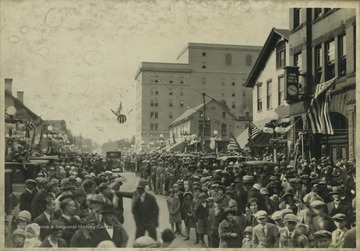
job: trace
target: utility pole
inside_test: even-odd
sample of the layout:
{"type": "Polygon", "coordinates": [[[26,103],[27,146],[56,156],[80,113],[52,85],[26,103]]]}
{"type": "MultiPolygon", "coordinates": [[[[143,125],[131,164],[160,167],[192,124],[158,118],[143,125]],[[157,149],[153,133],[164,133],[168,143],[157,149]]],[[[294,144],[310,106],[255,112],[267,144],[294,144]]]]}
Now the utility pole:
{"type": "Polygon", "coordinates": [[[205,147],[205,126],[206,114],[205,99],[205,93],[201,94],[203,95],[203,124],[202,139],[202,150],[204,153],[205,147]]]}

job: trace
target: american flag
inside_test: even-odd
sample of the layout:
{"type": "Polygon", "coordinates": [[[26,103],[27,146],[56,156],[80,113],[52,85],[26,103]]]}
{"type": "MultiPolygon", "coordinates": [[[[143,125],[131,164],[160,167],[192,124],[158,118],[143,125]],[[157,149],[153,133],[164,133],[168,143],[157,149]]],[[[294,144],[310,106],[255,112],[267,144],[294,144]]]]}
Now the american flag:
{"type": "Polygon", "coordinates": [[[248,140],[250,144],[253,144],[252,140],[256,137],[255,136],[259,134],[260,130],[259,128],[250,121],[248,129],[248,134],[249,138],[248,140]]]}
{"type": "Polygon", "coordinates": [[[243,150],[240,146],[236,139],[232,133],[230,133],[230,137],[228,146],[228,150],[233,150],[237,151],[242,152],[243,150]]]}
{"type": "Polygon", "coordinates": [[[41,117],[37,117],[35,120],[26,124],[26,130],[31,131],[31,130],[35,130],[41,123],[42,121],[41,117]]]}
{"type": "Polygon", "coordinates": [[[330,96],[329,90],[333,87],[335,83],[336,77],[326,82],[317,85],[314,97],[311,101],[310,107],[307,113],[308,120],[310,121],[312,131],[315,135],[317,133],[324,134],[328,134],[333,135],[334,133],[329,114],[330,96]]]}

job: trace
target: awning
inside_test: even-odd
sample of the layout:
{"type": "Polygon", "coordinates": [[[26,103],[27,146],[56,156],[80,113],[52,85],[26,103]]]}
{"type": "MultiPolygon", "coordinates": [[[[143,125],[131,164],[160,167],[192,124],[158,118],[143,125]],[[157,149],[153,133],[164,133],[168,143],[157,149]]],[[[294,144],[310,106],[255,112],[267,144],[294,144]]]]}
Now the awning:
{"type": "Polygon", "coordinates": [[[270,141],[270,139],[273,139],[273,134],[265,133],[261,131],[253,138],[252,143],[252,144],[250,143],[246,144],[246,146],[251,148],[252,147],[264,147],[271,146],[270,141]]]}

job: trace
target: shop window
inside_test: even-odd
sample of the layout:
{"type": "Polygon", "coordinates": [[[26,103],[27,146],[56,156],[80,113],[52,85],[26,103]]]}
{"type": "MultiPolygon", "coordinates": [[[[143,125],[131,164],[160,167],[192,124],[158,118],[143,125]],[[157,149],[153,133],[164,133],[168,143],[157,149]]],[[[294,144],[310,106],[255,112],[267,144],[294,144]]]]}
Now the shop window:
{"type": "Polygon", "coordinates": [[[271,96],[272,92],[272,81],[268,81],[267,84],[267,95],[266,93],[267,97],[266,95],[267,110],[268,109],[272,108],[272,94],[271,96]]]}
{"type": "Polygon", "coordinates": [[[345,34],[338,37],[338,56],[339,54],[338,63],[338,75],[339,77],[347,75],[346,74],[346,36],[345,34]]]}
{"type": "Polygon", "coordinates": [[[317,84],[321,82],[322,74],[322,50],[321,45],[319,45],[315,47],[315,84],[317,84]]]}
{"type": "Polygon", "coordinates": [[[326,73],[325,77],[325,81],[329,80],[335,77],[335,41],[333,40],[330,41],[325,43],[326,53],[326,58],[325,73],[326,73]]]}

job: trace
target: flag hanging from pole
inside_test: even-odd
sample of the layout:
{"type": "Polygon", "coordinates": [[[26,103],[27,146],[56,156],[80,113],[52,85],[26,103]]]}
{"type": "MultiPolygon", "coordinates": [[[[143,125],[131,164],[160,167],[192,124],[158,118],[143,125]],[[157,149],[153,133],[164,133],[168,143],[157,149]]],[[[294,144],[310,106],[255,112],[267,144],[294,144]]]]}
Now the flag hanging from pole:
{"type": "Polygon", "coordinates": [[[243,152],[243,150],[240,146],[236,139],[232,133],[230,133],[230,137],[228,146],[228,150],[233,150],[241,152],[243,152]]]}
{"type": "Polygon", "coordinates": [[[248,140],[250,144],[253,144],[253,141],[252,141],[255,137],[255,136],[259,134],[260,130],[259,128],[250,121],[248,129],[248,135],[249,139],[248,140]]]}
{"type": "Polygon", "coordinates": [[[310,121],[311,128],[313,133],[328,134],[333,135],[334,133],[330,118],[329,111],[329,107],[331,98],[329,93],[330,89],[334,86],[336,77],[326,82],[318,85],[317,84],[315,92],[314,97],[311,101],[310,107],[307,113],[308,120],[310,121]]]}
{"type": "Polygon", "coordinates": [[[41,117],[37,117],[35,120],[26,124],[26,130],[31,131],[31,130],[35,130],[41,123],[42,119],[41,121],[41,117]]]}

